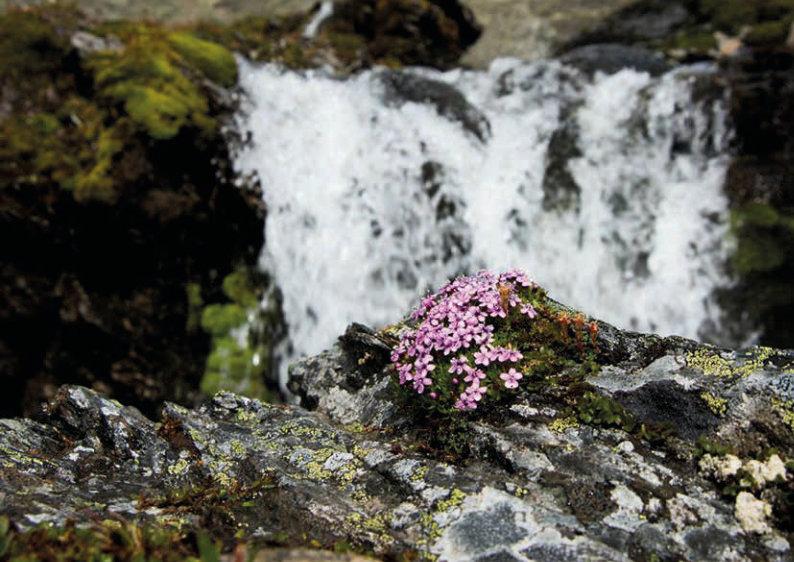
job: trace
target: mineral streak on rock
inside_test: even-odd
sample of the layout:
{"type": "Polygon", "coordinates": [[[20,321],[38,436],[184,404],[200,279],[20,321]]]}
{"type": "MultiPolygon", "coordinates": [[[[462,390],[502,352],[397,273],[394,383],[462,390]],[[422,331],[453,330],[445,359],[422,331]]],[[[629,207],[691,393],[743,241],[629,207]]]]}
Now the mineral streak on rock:
{"type": "Polygon", "coordinates": [[[0,420],[0,514],[9,518],[16,533],[49,523],[112,519],[210,529],[230,550],[239,539],[264,546],[331,548],[342,545],[380,557],[418,556],[444,560],[746,560],[790,560],[793,433],[772,401],[788,400],[785,371],[794,358],[788,353],[768,350],[732,353],[704,348],[686,340],[628,333],[600,324],[601,370],[587,381],[591,402],[607,401],[633,424],[598,423],[596,414],[562,419],[571,390],[552,386],[521,394],[505,411],[463,418],[466,453],[440,447],[432,434],[453,431],[448,419],[432,423],[413,417],[396,395],[387,355],[389,336],[354,324],[334,348],[292,366],[290,386],[302,405],[271,405],[223,392],[195,410],[167,404],[158,422],[82,387],[63,386],[40,420],[0,420]],[[701,363],[686,359],[715,352],[731,365],[733,376],[704,372],[701,363]],[[725,413],[716,416],[703,393],[724,401],[725,413]],[[660,421],[668,422],[668,432],[650,432],[660,421]]]}

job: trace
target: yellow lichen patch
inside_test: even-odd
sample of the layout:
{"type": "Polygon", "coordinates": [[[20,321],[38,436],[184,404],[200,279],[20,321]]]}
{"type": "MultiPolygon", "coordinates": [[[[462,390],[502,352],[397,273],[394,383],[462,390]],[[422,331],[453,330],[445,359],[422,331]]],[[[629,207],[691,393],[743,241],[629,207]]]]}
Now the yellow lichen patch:
{"type": "Polygon", "coordinates": [[[347,432],[354,433],[361,433],[365,431],[364,426],[359,422],[354,422],[344,426],[344,428],[347,432]]]}
{"type": "Polygon", "coordinates": [[[323,439],[334,439],[334,434],[330,431],[296,422],[289,422],[280,427],[280,432],[283,434],[302,438],[323,439]]]}
{"type": "Polygon", "coordinates": [[[190,464],[187,459],[181,458],[176,462],[172,465],[168,467],[169,474],[177,476],[177,475],[181,475],[187,472],[190,464]]]}
{"type": "Polygon", "coordinates": [[[771,402],[774,409],[788,427],[794,432],[794,400],[783,401],[777,398],[772,398],[771,402]]]}
{"type": "Polygon", "coordinates": [[[349,528],[354,534],[366,534],[373,538],[379,545],[389,545],[395,541],[389,532],[392,517],[390,513],[384,512],[368,518],[359,513],[352,513],[345,518],[345,526],[349,528]]]}
{"type": "Polygon", "coordinates": [[[708,392],[704,392],[700,394],[701,399],[707,404],[709,408],[715,415],[719,416],[723,416],[727,411],[727,400],[716,396],[708,392]]]}
{"type": "Polygon", "coordinates": [[[719,352],[706,348],[702,348],[686,354],[686,362],[687,366],[698,369],[705,374],[722,378],[743,378],[763,368],[767,360],[776,353],[772,348],[764,347],[757,347],[752,350],[751,357],[733,360],[726,359],[719,352]]]}
{"type": "Polygon", "coordinates": [[[419,544],[430,545],[442,536],[442,532],[440,527],[434,518],[434,514],[430,513],[422,513],[420,516],[420,524],[423,530],[424,538],[416,542],[419,544]]]}
{"type": "Polygon", "coordinates": [[[557,418],[550,423],[548,427],[552,431],[558,433],[564,433],[566,430],[579,427],[579,422],[575,416],[569,416],[567,417],[557,418]]]}
{"type": "Polygon", "coordinates": [[[436,512],[445,512],[453,508],[460,506],[466,497],[466,494],[461,490],[456,488],[451,491],[449,498],[439,501],[436,506],[436,512]]]}
{"type": "Polygon", "coordinates": [[[326,480],[332,477],[332,472],[324,468],[324,464],[335,451],[329,448],[321,449],[314,453],[311,461],[306,464],[306,471],[309,478],[313,480],[326,480]]]}
{"type": "Polygon", "coordinates": [[[701,370],[703,373],[719,377],[731,377],[734,373],[730,362],[722,357],[719,353],[704,349],[699,349],[696,351],[687,353],[686,358],[686,362],[687,366],[701,370]]]}
{"type": "Polygon", "coordinates": [[[412,474],[410,478],[413,482],[423,481],[429,470],[429,467],[425,466],[421,466],[415,470],[412,474]]]}
{"type": "Polygon", "coordinates": [[[371,451],[357,444],[354,446],[352,451],[354,456],[362,460],[369,455],[371,451]]]}
{"type": "Polygon", "coordinates": [[[230,444],[230,448],[233,454],[238,457],[243,455],[247,451],[241,441],[233,440],[230,444]]]}

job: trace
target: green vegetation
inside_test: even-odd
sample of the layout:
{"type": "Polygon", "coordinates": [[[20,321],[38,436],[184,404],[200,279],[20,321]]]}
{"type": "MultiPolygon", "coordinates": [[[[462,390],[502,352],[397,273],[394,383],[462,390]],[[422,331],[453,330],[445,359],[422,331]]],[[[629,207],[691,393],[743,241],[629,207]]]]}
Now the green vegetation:
{"type": "Polygon", "coordinates": [[[621,405],[611,398],[592,392],[586,392],[578,402],[577,406],[578,416],[581,422],[591,425],[606,427],[611,427],[622,428],[630,431],[632,424],[631,416],[621,405]]]}
{"type": "Polygon", "coordinates": [[[0,560],[11,562],[68,562],[77,560],[89,562],[125,561],[136,562],[150,561],[167,562],[217,562],[220,558],[220,545],[214,541],[204,532],[187,531],[176,524],[154,524],[107,520],[78,526],[72,523],[64,527],[43,525],[21,533],[11,529],[8,519],[0,516],[0,560]]]}
{"type": "MultiPolygon", "coordinates": [[[[201,391],[210,395],[224,389],[267,401],[273,398],[265,384],[265,377],[272,365],[272,347],[277,339],[276,327],[281,322],[277,298],[271,294],[262,308],[263,287],[267,281],[247,268],[242,267],[234,271],[223,279],[222,286],[226,302],[207,304],[200,313],[200,326],[211,338],[211,350],[207,359],[206,368],[201,384],[201,391]]],[[[193,296],[193,304],[200,302],[193,296]]]]}
{"type": "Polygon", "coordinates": [[[732,230],[737,240],[738,246],[733,260],[738,273],[745,274],[771,272],[792,261],[794,255],[794,216],[763,203],[750,203],[732,212],[732,230]]]}

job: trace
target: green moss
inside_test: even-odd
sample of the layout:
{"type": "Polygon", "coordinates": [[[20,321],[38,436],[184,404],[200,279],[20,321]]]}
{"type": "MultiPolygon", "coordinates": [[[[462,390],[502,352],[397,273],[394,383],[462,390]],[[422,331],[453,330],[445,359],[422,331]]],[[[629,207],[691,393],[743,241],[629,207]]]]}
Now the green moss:
{"type": "Polygon", "coordinates": [[[243,395],[267,400],[269,396],[263,381],[264,370],[261,363],[256,357],[257,351],[248,347],[241,346],[235,338],[229,336],[217,337],[213,340],[212,349],[208,357],[205,372],[201,382],[201,391],[210,396],[221,390],[227,390],[243,395]]]}
{"type": "Polygon", "coordinates": [[[9,548],[10,544],[10,522],[8,518],[4,516],[0,516],[0,558],[2,558],[9,548]]]}
{"type": "Polygon", "coordinates": [[[739,239],[738,247],[733,257],[734,265],[740,274],[745,274],[756,272],[767,272],[775,270],[786,262],[787,256],[787,249],[781,246],[781,241],[778,237],[771,233],[753,231],[744,233],[739,239]]]}
{"type": "Polygon", "coordinates": [[[790,0],[700,0],[699,5],[700,11],[716,29],[736,36],[744,30],[749,30],[745,38],[745,42],[753,46],[768,46],[779,45],[785,42],[788,36],[791,23],[794,19],[794,3],[790,0]]]}
{"type": "Polygon", "coordinates": [[[210,353],[207,360],[205,372],[201,382],[201,391],[207,394],[213,394],[221,390],[226,390],[267,401],[273,399],[265,384],[265,376],[270,364],[270,342],[263,324],[273,320],[260,314],[261,289],[258,289],[250,271],[243,267],[235,270],[222,280],[223,295],[232,302],[206,304],[201,312],[201,327],[212,337],[210,353]]]}
{"type": "Polygon", "coordinates": [[[190,125],[208,133],[214,131],[215,121],[209,117],[208,99],[180,66],[181,57],[175,56],[176,51],[168,48],[161,30],[140,25],[126,29],[126,45],[122,52],[97,53],[88,59],[88,66],[93,72],[100,96],[123,105],[128,116],[152,138],[159,140],[172,138],[184,127],[190,125]]]}
{"type": "Polygon", "coordinates": [[[702,457],[708,454],[717,457],[724,456],[728,454],[733,454],[733,451],[731,447],[723,443],[709,438],[705,436],[700,436],[696,442],[695,456],[698,458],[702,457]]]}
{"type": "Polygon", "coordinates": [[[244,307],[249,308],[256,307],[259,303],[259,295],[256,286],[251,277],[247,269],[241,268],[234,271],[224,278],[222,285],[224,294],[232,301],[244,307]]]}
{"type": "Polygon", "coordinates": [[[607,427],[615,427],[619,428],[630,429],[632,422],[631,417],[625,409],[613,399],[593,392],[586,392],[577,404],[578,419],[585,424],[607,427]]]}
{"type": "Polygon", "coordinates": [[[736,227],[740,228],[749,225],[765,227],[770,227],[778,224],[781,218],[780,213],[773,206],[763,203],[755,202],[751,202],[734,211],[732,219],[736,227]]]}
{"type": "Polygon", "coordinates": [[[154,23],[130,23],[98,24],[81,20],[78,11],[57,4],[22,10],[10,10],[0,16],[0,81],[12,92],[10,114],[0,125],[0,187],[46,187],[53,185],[72,192],[76,200],[115,203],[128,183],[137,185],[137,177],[146,173],[146,167],[139,164],[136,170],[123,162],[147,162],[149,150],[157,151],[157,142],[170,139],[186,128],[195,129],[204,140],[217,134],[216,110],[211,105],[206,78],[228,87],[236,82],[236,64],[230,52],[224,48],[183,31],[169,31],[154,23]],[[112,35],[122,48],[74,57],[69,37],[80,28],[101,37],[112,35]]]}
{"type": "MultiPolygon", "coordinates": [[[[184,529],[177,523],[143,524],[110,520],[89,523],[79,527],[72,523],[61,528],[44,525],[22,533],[9,530],[6,519],[6,533],[0,535],[0,549],[4,546],[5,554],[0,550],[3,560],[23,561],[62,562],[81,560],[92,562],[157,560],[163,562],[185,562],[189,561],[214,562],[220,559],[220,544],[211,539],[208,534],[202,531],[192,532],[184,529]]],[[[0,521],[0,533],[3,525],[0,521]]]]}
{"type": "Polygon", "coordinates": [[[788,17],[781,20],[773,21],[767,21],[754,25],[745,38],[745,42],[750,45],[758,47],[761,46],[769,46],[781,44],[787,40],[790,30],[792,18],[788,17]]]}
{"type": "Polygon", "coordinates": [[[123,151],[125,131],[123,122],[111,127],[106,126],[107,113],[80,97],[72,96],[53,113],[15,114],[0,125],[0,130],[7,141],[0,145],[0,171],[17,184],[39,184],[54,183],[65,189],[73,192],[75,199],[81,201],[92,200],[114,202],[118,195],[112,174],[114,164],[123,151]]]}
{"type": "Polygon", "coordinates": [[[201,327],[210,334],[216,337],[225,337],[233,330],[240,327],[245,324],[247,317],[246,309],[236,303],[227,303],[223,304],[212,304],[205,307],[201,315],[201,327]]]}
{"type": "Polygon", "coordinates": [[[190,33],[184,32],[173,32],[168,35],[168,40],[171,45],[189,65],[199,70],[209,79],[223,86],[228,87],[235,86],[237,79],[237,65],[231,52],[224,47],[215,43],[201,39],[190,33]]]}

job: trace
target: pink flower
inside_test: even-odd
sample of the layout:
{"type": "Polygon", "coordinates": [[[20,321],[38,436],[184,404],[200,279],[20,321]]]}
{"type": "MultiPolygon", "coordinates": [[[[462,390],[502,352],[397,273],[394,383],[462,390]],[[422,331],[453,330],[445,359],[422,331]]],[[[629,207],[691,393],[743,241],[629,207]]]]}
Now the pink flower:
{"type": "Polygon", "coordinates": [[[465,382],[471,383],[479,385],[479,381],[486,378],[486,373],[478,369],[469,368],[466,376],[464,379],[465,382]]]}
{"type": "MultiPolygon", "coordinates": [[[[448,283],[435,293],[425,296],[412,315],[415,325],[415,329],[403,331],[390,356],[400,382],[415,392],[449,404],[460,410],[474,410],[487,394],[487,387],[481,385],[489,378],[485,371],[496,364],[516,363],[523,358],[520,351],[509,346],[494,346],[497,340],[496,327],[501,324],[498,319],[520,314],[534,319],[538,314],[532,305],[522,300],[521,294],[525,294],[521,287],[537,288],[527,275],[517,269],[500,274],[482,271],[470,276],[459,277],[448,283]],[[439,380],[433,381],[433,373],[439,364],[448,365],[443,387],[438,386],[439,380]],[[459,394],[459,387],[465,381],[467,387],[459,394]]],[[[499,375],[506,388],[516,388],[523,375],[513,368],[499,375]]]]}
{"type": "Polygon", "coordinates": [[[484,347],[479,351],[474,353],[474,358],[475,364],[479,365],[488,366],[492,360],[491,350],[484,347]]]}
{"type": "Polygon", "coordinates": [[[530,304],[522,304],[520,311],[531,319],[537,318],[537,312],[534,307],[530,304]]]}
{"type": "Polygon", "coordinates": [[[457,358],[453,358],[450,363],[449,373],[456,374],[462,374],[468,365],[468,360],[463,356],[457,358]]]}
{"type": "Polygon", "coordinates": [[[504,372],[500,374],[500,379],[504,380],[504,386],[509,389],[517,388],[519,384],[518,381],[523,378],[523,374],[517,371],[513,368],[510,368],[508,372],[504,372]]]}
{"type": "Polygon", "coordinates": [[[422,394],[427,386],[432,385],[432,380],[429,378],[418,378],[413,381],[413,386],[417,393],[422,394]]]}

